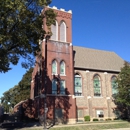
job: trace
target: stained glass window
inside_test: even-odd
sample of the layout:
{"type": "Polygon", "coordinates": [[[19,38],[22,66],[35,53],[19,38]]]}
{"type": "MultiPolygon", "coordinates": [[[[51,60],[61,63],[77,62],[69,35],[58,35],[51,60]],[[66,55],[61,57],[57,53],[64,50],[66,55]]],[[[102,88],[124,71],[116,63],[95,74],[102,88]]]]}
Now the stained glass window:
{"type": "Polygon", "coordinates": [[[58,82],[56,80],[52,80],[52,94],[57,94],[57,86],[56,82],[58,82]]]}
{"type": "Polygon", "coordinates": [[[65,64],[63,60],[60,64],[60,74],[65,75],[65,64]]]}
{"type": "Polygon", "coordinates": [[[52,74],[57,74],[57,64],[56,60],[53,60],[52,65],[52,74]]]}
{"type": "Polygon", "coordinates": [[[82,94],[82,83],[81,76],[77,74],[76,73],[74,82],[75,88],[75,95],[77,96],[81,96],[82,94]]]}
{"type": "Polygon", "coordinates": [[[116,94],[117,92],[117,88],[118,86],[116,82],[116,76],[113,76],[111,80],[112,92],[112,94],[116,94]]]}
{"type": "Polygon", "coordinates": [[[94,90],[94,96],[101,96],[101,86],[100,79],[98,75],[95,75],[93,80],[94,90]]]}
{"type": "Polygon", "coordinates": [[[62,80],[60,82],[60,94],[65,94],[65,82],[66,81],[62,80]]]}

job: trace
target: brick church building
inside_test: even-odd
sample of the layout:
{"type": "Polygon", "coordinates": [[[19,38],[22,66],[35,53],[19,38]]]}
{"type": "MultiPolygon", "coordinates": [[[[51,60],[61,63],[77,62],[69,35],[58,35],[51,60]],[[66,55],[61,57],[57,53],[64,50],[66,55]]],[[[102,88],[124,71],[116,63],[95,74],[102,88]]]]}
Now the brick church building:
{"type": "MultiPolygon", "coordinates": [[[[89,115],[91,119],[95,118],[102,119],[110,118],[112,119],[118,116],[118,111],[114,103],[112,95],[116,93],[116,89],[117,85],[115,82],[117,76],[120,71],[121,67],[123,67],[124,61],[123,59],[119,57],[116,53],[112,52],[93,49],[85,48],[83,47],[73,46],[72,41],[72,10],[66,11],[63,9],[57,9],[56,7],[52,7],[57,14],[56,25],[52,25],[51,27],[53,35],[47,42],[44,39],[41,44],[42,51],[41,56],[42,54],[42,61],[40,58],[36,57],[37,64],[35,65],[34,70],[32,74],[31,91],[30,98],[37,102],[36,105],[38,113],[44,114],[44,101],[45,99],[44,94],[46,96],[47,118],[52,119],[57,118],[59,122],[64,123],[74,123],[78,120],[84,120],[84,116],[89,115]],[[45,61],[47,70],[45,73],[44,69],[45,61]]],[[[47,28],[43,25],[45,30],[47,28]]]]}

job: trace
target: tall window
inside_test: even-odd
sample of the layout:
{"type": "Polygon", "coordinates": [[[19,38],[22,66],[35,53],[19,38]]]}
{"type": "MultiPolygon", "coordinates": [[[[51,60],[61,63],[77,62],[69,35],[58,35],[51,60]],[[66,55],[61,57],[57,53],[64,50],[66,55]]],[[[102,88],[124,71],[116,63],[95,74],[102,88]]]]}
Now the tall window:
{"type": "Polygon", "coordinates": [[[60,64],[60,73],[61,75],[65,75],[65,62],[63,60],[60,64]]]}
{"type": "Polygon", "coordinates": [[[51,40],[56,40],[57,42],[58,38],[58,24],[56,20],[55,24],[54,26],[52,23],[51,28],[52,33],[51,40]]]}
{"type": "Polygon", "coordinates": [[[56,60],[53,60],[52,63],[52,74],[57,74],[57,64],[56,60]]]}
{"type": "Polygon", "coordinates": [[[65,94],[65,82],[66,81],[62,80],[60,82],[60,94],[65,94]]]}
{"type": "Polygon", "coordinates": [[[117,93],[117,89],[118,85],[117,86],[116,79],[117,79],[116,76],[113,76],[111,79],[112,92],[112,94],[116,94],[117,93]]]}
{"type": "Polygon", "coordinates": [[[80,75],[79,74],[75,74],[74,84],[75,86],[75,95],[77,96],[81,96],[82,94],[82,80],[80,75]]]}
{"type": "Polygon", "coordinates": [[[66,26],[65,22],[62,21],[60,25],[60,41],[66,42],[66,26]]]}
{"type": "Polygon", "coordinates": [[[57,94],[57,81],[53,79],[52,82],[52,94],[57,94]]]}
{"type": "Polygon", "coordinates": [[[100,77],[97,75],[95,75],[93,79],[94,91],[94,96],[101,96],[101,88],[100,77]]]}

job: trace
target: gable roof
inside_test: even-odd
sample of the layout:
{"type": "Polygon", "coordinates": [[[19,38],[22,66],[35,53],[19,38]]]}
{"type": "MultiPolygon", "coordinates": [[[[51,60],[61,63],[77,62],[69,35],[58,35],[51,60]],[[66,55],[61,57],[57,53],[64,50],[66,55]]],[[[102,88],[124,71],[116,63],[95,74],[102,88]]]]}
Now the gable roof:
{"type": "Polygon", "coordinates": [[[124,64],[124,60],[115,53],[114,52],[99,50],[87,48],[75,46],[73,47],[74,53],[74,67],[86,69],[90,69],[106,71],[111,71],[120,72],[121,66],[122,68],[124,64]]]}

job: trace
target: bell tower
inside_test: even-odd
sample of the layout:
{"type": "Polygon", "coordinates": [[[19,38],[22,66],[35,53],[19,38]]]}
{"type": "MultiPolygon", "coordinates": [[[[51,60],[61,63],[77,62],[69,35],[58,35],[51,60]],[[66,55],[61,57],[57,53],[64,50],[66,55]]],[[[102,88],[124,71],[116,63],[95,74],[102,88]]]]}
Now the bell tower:
{"type": "MultiPolygon", "coordinates": [[[[52,111],[49,111],[50,114],[54,116],[50,118],[55,118],[55,114],[53,113],[58,113],[56,114],[57,116],[59,111],[61,113],[58,118],[64,118],[68,123],[72,123],[76,122],[76,104],[74,96],[74,74],[73,55],[72,36],[72,24],[71,26],[72,20],[72,10],[66,11],[63,9],[57,9],[57,7],[53,6],[52,8],[57,15],[56,19],[56,23],[55,25],[51,25],[51,30],[53,34],[47,42],[46,44],[44,40],[42,43],[42,56],[47,58],[45,58],[47,62],[47,78],[48,76],[47,85],[47,91],[46,89],[48,101],[49,100],[54,102],[49,105],[49,101],[47,104],[48,108],[52,111]]],[[[45,23],[43,26],[44,30],[47,30],[47,27],[45,23]]],[[[46,9],[50,8],[51,7],[47,7],[46,9]]]]}

